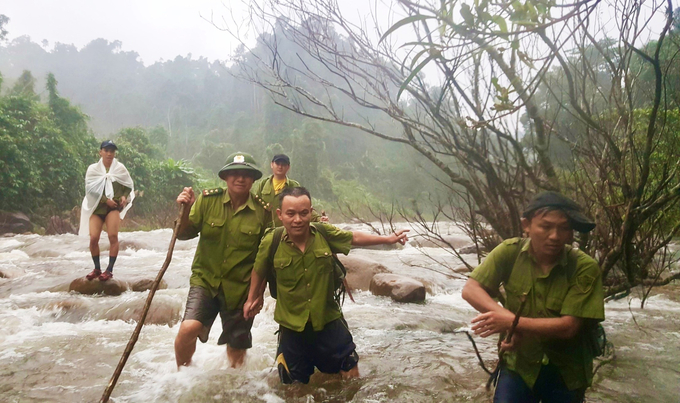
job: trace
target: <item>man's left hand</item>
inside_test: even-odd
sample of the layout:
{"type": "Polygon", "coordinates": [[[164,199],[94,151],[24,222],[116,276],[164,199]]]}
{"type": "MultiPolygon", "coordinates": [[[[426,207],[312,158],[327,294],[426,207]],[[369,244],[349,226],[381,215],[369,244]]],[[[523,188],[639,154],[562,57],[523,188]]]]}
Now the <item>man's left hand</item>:
{"type": "Polygon", "coordinates": [[[119,208],[123,209],[127,204],[128,201],[126,197],[125,196],[121,196],[119,204],[119,208]]]}
{"type": "Polygon", "coordinates": [[[480,314],[471,320],[473,324],[472,329],[475,334],[484,337],[510,330],[512,323],[514,320],[514,316],[511,311],[504,310],[499,311],[490,311],[480,314]]]}

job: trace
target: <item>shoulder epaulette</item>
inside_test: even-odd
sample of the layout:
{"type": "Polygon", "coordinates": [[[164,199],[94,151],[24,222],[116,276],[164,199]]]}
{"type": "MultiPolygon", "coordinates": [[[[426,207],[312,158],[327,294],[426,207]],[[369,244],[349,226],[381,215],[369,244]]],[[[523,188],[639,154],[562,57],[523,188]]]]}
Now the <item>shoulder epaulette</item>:
{"type": "Polygon", "coordinates": [[[253,194],[253,195],[255,199],[265,210],[270,211],[271,209],[271,207],[270,203],[265,202],[258,194],[253,194]]]}
{"type": "Polygon", "coordinates": [[[523,238],[517,237],[514,238],[510,238],[503,241],[503,243],[511,245],[513,244],[517,244],[521,242],[523,238]]]}
{"type": "Polygon", "coordinates": [[[204,197],[209,196],[220,195],[224,193],[224,189],[222,188],[216,188],[214,189],[204,189],[202,193],[204,197]]]}

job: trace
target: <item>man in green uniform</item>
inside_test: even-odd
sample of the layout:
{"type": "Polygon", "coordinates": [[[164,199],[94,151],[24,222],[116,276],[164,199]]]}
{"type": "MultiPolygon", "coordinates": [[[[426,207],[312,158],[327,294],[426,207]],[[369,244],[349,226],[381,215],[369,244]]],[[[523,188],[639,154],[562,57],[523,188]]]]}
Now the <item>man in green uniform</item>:
{"type": "MultiPolygon", "coordinates": [[[[272,222],[274,227],[279,227],[283,224],[276,214],[276,211],[279,207],[279,198],[277,197],[285,188],[301,187],[300,183],[286,176],[290,168],[290,160],[288,156],[284,154],[276,154],[272,159],[270,166],[272,171],[272,175],[262,179],[254,185],[254,191],[256,198],[265,209],[270,212],[272,222]]],[[[320,216],[316,211],[312,211],[312,221],[319,222],[328,222],[327,216],[320,216]]]]}
{"type": "Polygon", "coordinates": [[[226,190],[221,188],[205,190],[196,199],[192,188],[184,188],[176,202],[185,204],[192,209],[185,208],[178,234],[178,239],[188,239],[200,236],[193,263],[190,287],[185,314],[175,341],[176,362],[178,366],[189,365],[196,347],[196,338],[206,343],[212,324],[219,312],[222,322],[222,332],[217,345],[227,344],[227,355],[232,367],[239,367],[243,362],[247,351],[252,345],[251,329],[252,319],[243,318],[243,305],[246,300],[251,272],[261,238],[270,221],[270,217],[250,192],[254,180],[259,179],[262,175],[251,155],[239,152],[229,156],[226,165],[219,171],[219,175],[227,184],[226,190]]]}
{"type": "Polygon", "coordinates": [[[323,227],[323,231],[310,224],[312,213],[311,196],[304,187],[286,188],[280,195],[280,207],[276,212],[285,229],[272,261],[268,258],[273,240],[273,231],[268,232],[263,239],[256,258],[248,299],[243,309],[245,317],[252,318],[261,310],[266,276],[271,269],[275,271],[278,296],[274,316],[280,331],[277,359],[280,377],[283,383],[308,382],[316,367],[324,373],[340,373],[344,378],[359,377],[358,358],[353,340],[338,304],[333,297],[335,291],[333,253],[349,253],[351,246],[364,246],[384,244],[405,243],[407,239],[406,230],[383,236],[354,231],[344,231],[328,224],[317,224],[323,227]]]}
{"type": "Polygon", "coordinates": [[[571,200],[557,193],[545,192],[535,197],[524,212],[521,220],[527,239],[516,238],[507,240],[493,250],[469,277],[461,296],[481,313],[472,320],[472,330],[483,338],[498,333],[503,337],[512,327],[513,321],[524,300],[524,306],[511,341],[501,343],[501,349],[504,353],[493,402],[583,402],[586,388],[592,383],[592,364],[594,356],[590,336],[598,321],[604,320],[604,308],[601,272],[596,261],[584,253],[566,244],[572,242],[574,230],[584,233],[591,231],[596,225],[582,214],[578,205],[571,200]],[[502,307],[496,301],[501,283],[506,295],[502,307]]]}

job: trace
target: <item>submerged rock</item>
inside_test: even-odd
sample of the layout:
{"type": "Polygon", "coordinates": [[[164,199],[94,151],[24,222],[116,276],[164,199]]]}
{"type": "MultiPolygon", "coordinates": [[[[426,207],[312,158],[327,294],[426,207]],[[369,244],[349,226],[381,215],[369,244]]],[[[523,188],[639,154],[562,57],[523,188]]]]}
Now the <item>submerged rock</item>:
{"type": "Polygon", "coordinates": [[[338,257],[347,270],[347,284],[351,290],[369,290],[370,288],[371,280],[375,274],[390,272],[387,268],[381,264],[373,260],[364,257],[349,255],[347,256],[339,254],[338,257]]]}
{"type": "MultiPolygon", "coordinates": [[[[141,292],[145,291],[150,290],[155,280],[156,279],[141,279],[133,282],[130,285],[131,290],[137,292],[141,292]]],[[[161,280],[158,289],[167,289],[168,286],[166,280],[161,280]]]]}
{"type": "Polygon", "coordinates": [[[84,277],[79,277],[72,281],[69,287],[69,291],[74,291],[82,294],[89,295],[102,294],[114,296],[120,295],[128,289],[127,283],[113,278],[107,281],[102,282],[97,279],[92,280],[88,280],[84,277]]]}
{"type": "Polygon", "coordinates": [[[439,247],[448,248],[451,246],[457,249],[470,245],[470,240],[467,236],[460,234],[462,235],[442,235],[442,240],[434,236],[415,236],[409,240],[409,244],[415,247],[439,247]]]}
{"type": "Polygon", "coordinates": [[[422,302],[425,300],[426,290],[425,286],[420,281],[404,276],[388,273],[381,273],[373,276],[370,285],[370,290],[374,295],[381,296],[389,296],[394,300],[398,302],[422,302]]]}

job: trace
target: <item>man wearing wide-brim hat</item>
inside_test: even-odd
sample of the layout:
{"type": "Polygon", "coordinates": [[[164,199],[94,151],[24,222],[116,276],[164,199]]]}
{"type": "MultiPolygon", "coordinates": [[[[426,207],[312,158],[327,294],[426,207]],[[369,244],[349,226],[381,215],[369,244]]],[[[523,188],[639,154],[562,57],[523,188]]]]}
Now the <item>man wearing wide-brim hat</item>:
{"type": "Polygon", "coordinates": [[[501,352],[494,402],[515,402],[574,403],[583,401],[587,387],[591,385],[593,359],[598,353],[591,339],[598,322],[604,320],[604,296],[600,269],[596,261],[585,253],[571,246],[574,230],[585,234],[595,228],[595,223],[586,217],[575,202],[558,193],[545,192],[538,195],[529,203],[520,220],[526,237],[506,240],[493,250],[471,274],[462,292],[462,297],[481,313],[472,320],[472,330],[483,338],[495,334],[501,334],[501,352]],[[494,298],[500,295],[499,288],[502,284],[506,295],[501,307],[494,298]],[[515,330],[510,341],[503,340],[511,330],[515,330]],[[513,326],[516,315],[520,318],[513,326]]]}
{"type": "Polygon", "coordinates": [[[243,317],[243,305],[246,300],[253,266],[262,235],[270,222],[270,217],[250,192],[253,182],[263,176],[253,157],[248,153],[238,152],[229,156],[226,164],[217,175],[226,182],[227,188],[205,189],[196,197],[191,187],[185,188],[177,198],[177,202],[186,204],[178,233],[178,239],[190,239],[200,235],[192,267],[192,272],[185,314],[175,341],[176,360],[178,367],[190,364],[198,339],[205,343],[214,320],[219,313],[222,321],[222,332],[217,345],[227,344],[227,357],[234,368],[242,364],[247,351],[252,345],[251,328],[253,319],[247,320],[243,317]]]}

